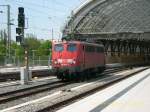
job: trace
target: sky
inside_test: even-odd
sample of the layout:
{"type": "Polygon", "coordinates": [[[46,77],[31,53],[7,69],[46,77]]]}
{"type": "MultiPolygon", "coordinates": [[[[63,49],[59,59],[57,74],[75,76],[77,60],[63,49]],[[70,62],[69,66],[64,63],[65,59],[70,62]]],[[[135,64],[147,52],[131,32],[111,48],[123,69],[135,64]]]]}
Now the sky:
{"type": "MultiPolygon", "coordinates": [[[[33,34],[37,36],[37,38],[41,39],[48,40],[52,39],[52,30],[53,28],[54,35],[54,39],[60,39],[62,34],[61,33],[62,29],[66,22],[68,17],[71,15],[71,11],[80,6],[85,0],[0,0],[0,5],[10,5],[11,7],[11,23],[15,24],[11,26],[12,39],[15,40],[16,32],[17,23],[18,13],[18,7],[24,7],[25,13],[25,17],[27,18],[28,22],[28,27],[25,31],[26,34],[33,34]]],[[[0,13],[0,30],[2,29],[6,29],[7,27],[7,12],[6,7],[0,6],[0,11],[1,11],[4,13],[0,13]]]]}

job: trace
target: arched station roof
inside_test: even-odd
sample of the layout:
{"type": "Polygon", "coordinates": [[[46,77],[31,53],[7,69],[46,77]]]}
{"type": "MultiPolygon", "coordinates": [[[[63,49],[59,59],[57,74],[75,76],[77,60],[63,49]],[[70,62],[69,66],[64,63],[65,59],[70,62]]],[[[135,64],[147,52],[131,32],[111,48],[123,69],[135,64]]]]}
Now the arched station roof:
{"type": "Polygon", "coordinates": [[[83,4],[78,8],[79,9],[74,10],[69,22],[67,24],[64,30],[64,33],[68,33],[69,34],[73,32],[76,34],[83,34],[87,35],[96,34],[96,35],[101,34],[108,34],[113,33],[111,34],[118,33],[128,32],[137,33],[142,33],[146,32],[147,37],[142,37],[145,38],[150,38],[148,34],[149,34],[150,30],[150,0],[88,0],[83,4]]]}

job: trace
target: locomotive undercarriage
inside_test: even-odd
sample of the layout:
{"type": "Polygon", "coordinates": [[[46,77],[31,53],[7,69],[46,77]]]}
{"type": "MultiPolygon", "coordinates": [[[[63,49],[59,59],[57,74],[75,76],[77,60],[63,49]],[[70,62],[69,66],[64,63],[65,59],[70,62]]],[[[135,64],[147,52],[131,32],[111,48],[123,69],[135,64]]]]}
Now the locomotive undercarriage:
{"type": "Polygon", "coordinates": [[[96,67],[98,68],[93,68],[87,69],[82,71],[78,69],[79,70],[77,70],[73,68],[73,70],[71,71],[68,69],[57,69],[56,72],[57,78],[65,81],[65,80],[69,81],[67,80],[71,81],[72,80],[79,81],[83,81],[89,79],[90,79],[96,76],[97,73],[102,73],[105,69],[105,67],[96,67]]]}

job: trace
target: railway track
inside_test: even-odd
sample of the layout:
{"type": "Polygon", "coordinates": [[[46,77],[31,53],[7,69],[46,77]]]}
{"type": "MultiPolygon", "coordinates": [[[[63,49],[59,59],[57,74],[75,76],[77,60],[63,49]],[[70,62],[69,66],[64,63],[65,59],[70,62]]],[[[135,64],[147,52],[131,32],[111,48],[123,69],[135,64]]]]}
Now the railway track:
{"type": "MultiPolygon", "coordinates": [[[[18,72],[14,72],[12,73],[0,73],[0,82],[13,81],[20,80],[20,73],[18,72]]],[[[47,70],[39,71],[41,70],[37,71],[33,71],[32,73],[32,77],[42,77],[53,76],[55,75],[51,72],[53,71],[47,70]]],[[[109,67],[111,66],[108,67],[106,66],[108,70],[108,72],[110,68],[114,70],[125,68],[129,67],[126,65],[118,65],[120,66],[109,67]]]]}
{"type": "MultiPolygon", "coordinates": [[[[6,73],[8,74],[4,73],[2,73],[4,74],[0,73],[0,82],[13,81],[20,80],[20,73],[18,72],[14,72],[16,73],[6,73]]],[[[42,77],[53,76],[53,73],[52,72],[47,70],[48,71],[33,71],[32,73],[32,77],[42,77]]]]}
{"type": "Polygon", "coordinates": [[[55,82],[50,83],[37,86],[36,86],[29,88],[19,90],[6,93],[0,94],[0,104],[5,103],[9,101],[15,100],[20,98],[27,97],[27,96],[36,94],[42,92],[50,90],[64,86],[70,84],[70,82],[66,83],[59,81],[55,82]]]}
{"type": "Polygon", "coordinates": [[[57,109],[70,104],[71,103],[75,102],[77,100],[81,99],[90,95],[96,92],[113,85],[114,84],[132,76],[145,70],[149,68],[144,67],[146,68],[141,68],[136,70],[132,70],[126,73],[121,72],[118,73],[123,75],[111,75],[113,76],[103,78],[98,80],[91,83],[89,83],[72,88],[61,91],[58,91],[50,95],[43,97],[42,98],[27,102],[19,105],[2,110],[0,111],[3,112],[17,111],[32,112],[49,112],[56,111],[57,109]]]}
{"type": "MultiPolygon", "coordinates": [[[[0,82],[7,82],[20,80],[20,73],[12,73],[8,74],[0,74],[0,82]]],[[[42,77],[53,76],[55,75],[51,72],[47,71],[46,72],[44,71],[42,72],[33,72],[32,77],[42,77]]],[[[113,71],[121,69],[122,68],[115,68],[111,71],[113,71]]],[[[109,72],[109,69],[108,70],[109,72]]]]}
{"type": "MultiPolygon", "coordinates": [[[[51,82],[46,84],[33,87],[29,88],[22,89],[15,91],[13,91],[5,93],[0,94],[0,105],[3,104],[8,103],[13,101],[18,100],[22,98],[29,97],[36,94],[41,93],[48,91],[54,90],[56,89],[60,89],[58,88],[62,89],[62,87],[72,84],[74,84],[74,82],[68,82],[54,81],[55,82],[51,82]]],[[[107,75],[110,74],[124,70],[122,69],[116,69],[114,70],[108,70],[105,72],[100,75],[102,75],[101,77],[102,79],[109,76],[107,75]],[[104,75],[107,74],[106,76],[104,75]]],[[[99,77],[100,76],[97,76],[97,80],[99,77]]],[[[90,80],[94,80],[96,79],[92,79],[90,80]]]]}
{"type": "MultiPolygon", "coordinates": [[[[35,94],[42,93],[47,91],[56,90],[54,89],[66,91],[68,90],[66,89],[63,90],[62,88],[68,85],[68,86],[72,84],[72,85],[77,85],[75,84],[72,82],[64,82],[58,81],[56,82],[52,82],[44,85],[36,86],[31,88],[21,89],[23,90],[14,91],[2,94],[0,94],[0,105],[7,104],[7,103],[17,101],[23,98],[32,96],[33,95],[37,95],[35,94]]],[[[95,80],[101,79],[102,80],[103,80],[110,77],[109,73],[110,74],[111,74],[119,72],[124,71],[123,69],[117,69],[119,70],[115,69],[116,70],[111,69],[113,70],[108,71],[110,70],[106,70],[103,74],[100,75],[102,75],[100,79],[97,75],[97,78],[95,79],[91,79],[91,82],[95,80]]],[[[39,111],[41,111],[42,112],[48,110],[52,108],[54,108],[54,109],[60,105],[60,106],[64,104],[64,103],[61,102],[59,103],[49,107],[44,108],[44,111],[43,109],[39,111]]],[[[65,104],[69,103],[70,101],[70,100],[68,101],[67,99],[67,103],[65,100],[66,103],[65,104]]],[[[73,101],[77,99],[75,97],[75,99],[73,101]]],[[[82,85],[80,84],[79,84],[78,85],[82,85]]],[[[75,87],[77,86],[73,86],[75,87]]]]}

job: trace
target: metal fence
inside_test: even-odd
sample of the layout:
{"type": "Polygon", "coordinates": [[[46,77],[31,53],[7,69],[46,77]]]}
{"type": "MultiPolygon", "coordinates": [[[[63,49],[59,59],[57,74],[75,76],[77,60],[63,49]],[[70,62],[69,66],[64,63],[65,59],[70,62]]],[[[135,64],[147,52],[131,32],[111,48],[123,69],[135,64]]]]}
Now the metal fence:
{"type": "MultiPolygon", "coordinates": [[[[18,66],[23,66],[24,64],[24,57],[23,56],[17,57],[19,56],[12,56],[9,58],[5,56],[0,56],[0,67],[15,66],[13,67],[18,66]]],[[[34,56],[29,56],[29,66],[49,66],[51,64],[51,60],[50,56],[36,56],[32,57],[34,56]]]]}

